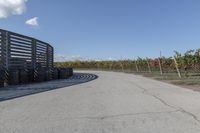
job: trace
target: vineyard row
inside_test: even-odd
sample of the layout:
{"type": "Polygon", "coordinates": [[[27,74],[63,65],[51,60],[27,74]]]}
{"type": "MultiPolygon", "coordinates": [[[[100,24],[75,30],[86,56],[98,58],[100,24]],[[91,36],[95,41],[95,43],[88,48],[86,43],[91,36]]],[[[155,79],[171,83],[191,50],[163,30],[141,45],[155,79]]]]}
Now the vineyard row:
{"type": "Polygon", "coordinates": [[[92,69],[105,70],[120,71],[141,72],[147,72],[149,73],[158,72],[162,75],[166,73],[176,73],[178,77],[189,76],[190,73],[195,74],[196,74],[200,73],[200,49],[196,49],[198,50],[190,50],[182,54],[176,51],[175,50],[175,55],[172,57],[166,57],[162,56],[162,57],[151,59],[153,58],[143,58],[137,57],[139,58],[135,60],[131,60],[105,61],[83,61],[57,62],[54,64],[58,67],[72,67],[76,69],[92,69]]]}

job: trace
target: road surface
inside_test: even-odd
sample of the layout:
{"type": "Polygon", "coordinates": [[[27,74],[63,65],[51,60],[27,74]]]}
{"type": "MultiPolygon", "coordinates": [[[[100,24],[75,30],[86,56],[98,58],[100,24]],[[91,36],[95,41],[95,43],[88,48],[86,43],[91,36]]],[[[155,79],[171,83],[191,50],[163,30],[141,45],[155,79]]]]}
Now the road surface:
{"type": "Polygon", "coordinates": [[[45,92],[0,102],[0,133],[200,133],[200,93],[172,85],[135,75],[131,74],[108,72],[89,72],[98,75],[98,79],[86,83],[45,92]]]}

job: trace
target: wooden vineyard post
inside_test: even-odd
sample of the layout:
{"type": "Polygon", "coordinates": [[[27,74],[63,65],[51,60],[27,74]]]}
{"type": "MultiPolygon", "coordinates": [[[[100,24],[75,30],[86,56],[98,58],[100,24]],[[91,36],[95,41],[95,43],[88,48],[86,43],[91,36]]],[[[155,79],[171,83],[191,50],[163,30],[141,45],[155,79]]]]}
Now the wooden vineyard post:
{"type": "Polygon", "coordinates": [[[120,62],[121,68],[122,68],[122,72],[124,72],[124,67],[122,62],[120,62]]]}
{"type": "Polygon", "coordinates": [[[159,66],[160,70],[160,74],[163,75],[163,72],[161,62],[160,58],[158,58],[159,66]]]}
{"type": "Polygon", "coordinates": [[[97,69],[100,70],[100,67],[98,61],[97,64],[97,69]]]}
{"type": "Polygon", "coordinates": [[[175,66],[178,74],[179,78],[182,78],[178,65],[176,58],[174,57],[175,66]]]}
{"type": "Polygon", "coordinates": [[[146,58],[149,71],[150,74],[152,72],[151,69],[149,62],[149,60],[150,59],[146,58]]]}
{"type": "Polygon", "coordinates": [[[137,60],[135,60],[136,71],[139,72],[139,69],[137,64],[137,60]]]}
{"type": "Polygon", "coordinates": [[[113,65],[111,61],[110,68],[108,69],[112,70],[112,67],[113,65]]]}

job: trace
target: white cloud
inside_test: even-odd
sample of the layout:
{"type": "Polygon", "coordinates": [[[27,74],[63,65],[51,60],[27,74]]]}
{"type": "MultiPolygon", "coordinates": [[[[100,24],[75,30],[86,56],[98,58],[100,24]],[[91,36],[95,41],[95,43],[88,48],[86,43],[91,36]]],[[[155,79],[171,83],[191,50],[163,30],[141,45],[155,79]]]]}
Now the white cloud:
{"type": "Polygon", "coordinates": [[[84,58],[79,55],[67,55],[69,56],[60,54],[55,54],[54,58],[55,62],[59,62],[70,61],[85,61],[89,59],[84,58]]]}
{"type": "Polygon", "coordinates": [[[29,0],[0,0],[0,18],[6,18],[12,15],[19,15],[23,14],[26,10],[26,2],[29,0]]]}
{"type": "Polygon", "coordinates": [[[32,18],[26,21],[25,23],[28,25],[35,26],[39,26],[38,19],[38,17],[33,17],[35,18],[32,18]]]}
{"type": "Polygon", "coordinates": [[[79,55],[69,55],[55,54],[54,59],[55,62],[59,62],[72,61],[117,61],[117,59],[113,58],[109,57],[111,58],[100,59],[94,58],[86,58],[82,57],[79,55]]]}

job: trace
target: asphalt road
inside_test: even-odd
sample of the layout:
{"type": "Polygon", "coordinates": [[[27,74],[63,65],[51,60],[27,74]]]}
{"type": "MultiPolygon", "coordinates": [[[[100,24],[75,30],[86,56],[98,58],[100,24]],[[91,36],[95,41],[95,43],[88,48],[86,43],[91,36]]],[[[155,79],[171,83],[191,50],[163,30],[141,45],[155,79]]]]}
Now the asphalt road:
{"type": "Polygon", "coordinates": [[[99,76],[99,78],[93,81],[86,83],[45,92],[0,102],[0,133],[200,133],[200,93],[196,92],[172,85],[153,80],[139,76],[128,74],[109,72],[89,72],[99,76]]]}

